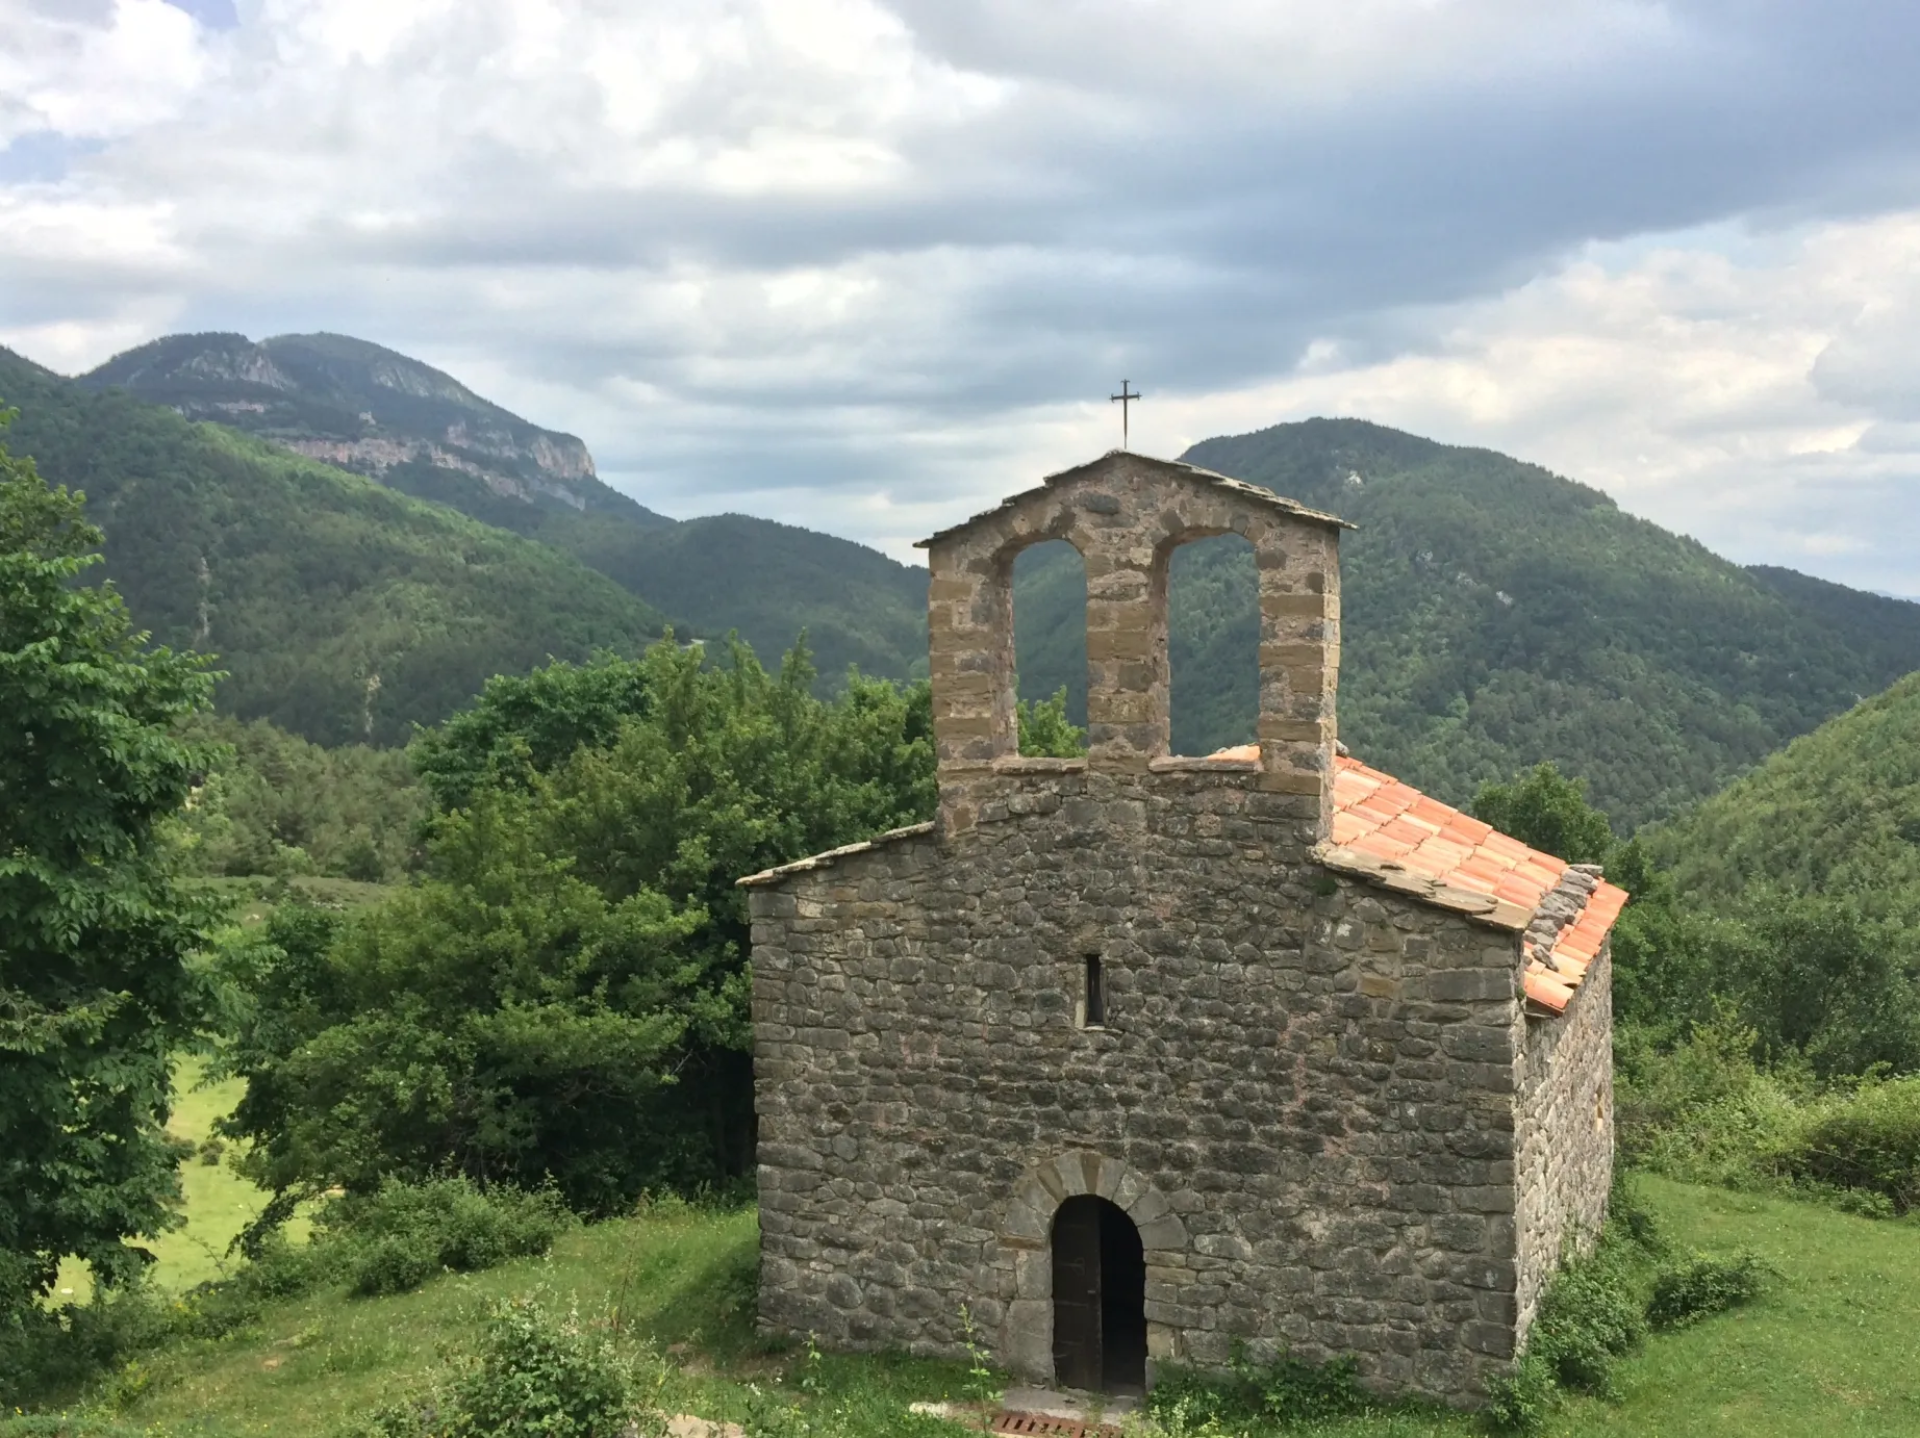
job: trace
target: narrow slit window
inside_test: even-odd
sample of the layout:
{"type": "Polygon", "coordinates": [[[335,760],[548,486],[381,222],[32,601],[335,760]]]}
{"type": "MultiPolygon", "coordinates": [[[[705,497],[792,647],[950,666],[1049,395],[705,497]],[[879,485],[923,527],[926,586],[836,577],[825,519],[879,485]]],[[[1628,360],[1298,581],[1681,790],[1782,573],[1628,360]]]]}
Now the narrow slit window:
{"type": "Polygon", "coordinates": [[[1106,994],[1105,977],[1101,958],[1096,955],[1090,955],[1085,958],[1084,1026],[1091,1028],[1104,1027],[1106,1015],[1106,994]]]}

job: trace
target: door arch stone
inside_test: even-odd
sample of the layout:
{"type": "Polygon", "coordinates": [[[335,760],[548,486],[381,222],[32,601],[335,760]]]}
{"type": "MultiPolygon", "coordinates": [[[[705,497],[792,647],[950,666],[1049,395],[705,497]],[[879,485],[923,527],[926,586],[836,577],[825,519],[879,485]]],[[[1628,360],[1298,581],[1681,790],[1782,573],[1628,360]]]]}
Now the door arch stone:
{"type": "Polygon", "coordinates": [[[1052,1231],[1054,1215],[1067,1198],[1090,1195],[1108,1200],[1124,1212],[1138,1230],[1146,1266],[1147,1380],[1152,1383],[1155,1363],[1180,1358],[1179,1332],[1164,1321],[1167,1310],[1152,1295],[1184,1286],[1190,1242],[1186,1227],[1164,1195],[1146,1178],[1119,1160],[1076,1148],[1034,1164],[1017,1182],[1005,1207],[997,1239],[996,1265],[1003,1273],[1002,1292],[1011,1292],[1000,1336],[999,1357],[1010,1370],[1032,1381],[1054,1382],[1054,1331],[1052,1231]]]}

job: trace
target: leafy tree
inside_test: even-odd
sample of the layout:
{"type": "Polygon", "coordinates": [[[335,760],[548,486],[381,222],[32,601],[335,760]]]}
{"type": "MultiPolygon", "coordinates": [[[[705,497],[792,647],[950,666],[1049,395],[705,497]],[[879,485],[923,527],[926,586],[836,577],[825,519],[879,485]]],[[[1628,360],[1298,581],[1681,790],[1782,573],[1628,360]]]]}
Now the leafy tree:
{"type": "Polygon", "coordinates": [[[287,1198],[338,1183],[362,1192],[390,1173],[417,1177],[451,1166],[480,1181],[554,1182],[577,1208],[607,1211],[648,1187],[719,1182],[746,1172],[753,1161],[746,909],[739,876],[930,816],[934,797],[928,694],[854,676],[831,703],[813,697],[811,664],[797,651],[771,676],[737,643],[721,667],[665,641],[638,660],[552,666],[529,683],[496,682],[471,713],[423,743],[430,783],[465,803],[436,813],[423,884],[345,924],[289,915],[234,961],[240,989],[251,996],[227,1062],[250,1083],[232,1130],[253,1138],[255,1172],[287,1198]],[[611,731],[566,753],[530,742],[542,733],[601,733],[598,715],[611,731]]]}
{"type": "Polygon", "coordinates": [[[1913,980],[1915,944],[1903,927],[1873,920],[1845,896],[1801,896],[1761,890],[1737,919],[1713,926],[1703,946],[1704,966],[1717,977],[1716,987],[1732,999],[1742,1020],[1757,1033],[1762,1056],[1774,1060],[1801,1057],[1822,1077],[1858,1075],[1880,1065],[1898,1072],[1920,1071],[1920,992],[1913,980]]]}
{"type": "Polygon", "coordinates": [[[602,747],[613,740],[625,720],[644,717],[648,709],[647,667],[601,653],[590,664],[550,663],[525,675],[498,675],[488,680],[478,700],[436,728],[422,732],[410,749],[412,763],[439,809],[464,808],[484,786],[525,785],[535,774],[549,772],[583,746],[602,747]]]}
{"type": "Polygon", "coordinates": [[[105,1283],[121,1281],[138,1267],[140,1254],[122,1240],[169,1227],[177,1198],[176,1153],[162,1131],[170,1107],[170,1056],[209,1014],[208,992],[186,960],[206,940],[217,913],[175,881],[158,829],[183,803],[209,756],[177,738],[176,725],[207,703],[212,680],[200,660],[146,647],[114,590],[74,582],[95,561],[100,535],[84,518],[82,496],[47,486],[32,465],[0,451],[0,1311],[48,1288],[62,1255],[78,1254],[105,1283]]]}
{"type": "Polygon", "coordinates": [[[1019,700],[1016,707],[1019,754],[1031,757],[1075,758],[1084,756],[1087,751],[1085,730],[1071,724],[1067,717],[1068,691],[1062,686],[1051,698],[1031,702],[1019,700]]]}
{"type": "Polygon", "coordinates": [[[175,827],[186,865],[200,875],[292,875],[313,873],[372,882],[397,881],[412,862],[415,831],[427,807],[427,797],[404,752],[355,744],[325,749],[260,719],[247,724],[224,716],[200,715],[184,731],[196,741],[219,744],[219,758],[175,827]]]}
{"type": "Polygon", "coordinates": [[[1552,763],[1542,763],[1509,783],[1487,783],[1480,788],[1471,806],[1472,815],[1538,850],[1574,863],[1604,863],[1614,847],[1614,837],[1605,815],[1586,802],[1584,780],[1564,778],[1552,763]]]}

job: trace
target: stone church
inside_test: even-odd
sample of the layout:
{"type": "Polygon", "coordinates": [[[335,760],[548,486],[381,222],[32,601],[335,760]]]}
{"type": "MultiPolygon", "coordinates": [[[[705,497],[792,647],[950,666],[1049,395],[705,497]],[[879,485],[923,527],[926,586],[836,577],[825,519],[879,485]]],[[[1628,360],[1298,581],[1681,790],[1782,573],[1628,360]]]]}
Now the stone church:
{"type": "Polygon", "coordinates": [[[847,1348],[957,1353],[967,1318],[1001,1365],[1037,1383],[1124,1393],[1150,1384],[1156,1363],[1223,1366],[1241,1341],[1253,1355],[1353,1356],[1369,1386],[1473,1405],[1516,1355],[1563,1247],[1597,1231],[1613,1165],[1608,932],[1627,896],[1597,874],[1531,849],[1347,756],[1336,740],[1341,521],[1257,487],[1189,466],[1115,451],[929,539],[931,680],[939,785],[938,819],[743,879],[751,902],[763,1326],[847,1348]],[[1257,561],[1261,635],[1258,743],[1201,758],[1169,755],[1168,560],[1177,545],[1221,533],[1245,536],[1257,561]],[[1023,547],[1070,541],[1086,561],[1089,749],[1085,760],[1021,758],[1016,741],[1011,564],[1023,547]]]}

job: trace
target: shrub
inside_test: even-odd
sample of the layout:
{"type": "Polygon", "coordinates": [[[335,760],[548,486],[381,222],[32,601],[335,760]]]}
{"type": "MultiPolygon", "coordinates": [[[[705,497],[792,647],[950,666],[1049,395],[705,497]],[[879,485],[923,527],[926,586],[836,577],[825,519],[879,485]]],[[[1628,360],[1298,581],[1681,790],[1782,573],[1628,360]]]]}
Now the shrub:
{"type": "Polygon", "coordinates": [[[1858,1190],[1881,1196],[1897,1215],[1920,1207],[1920,1075],[1898,1080],[1868,1083],[1854,1092],[1817,1105],[1792,1140],[1779,1146],[1777,1161],[1790,1175],[1843,1189],[1858,1190]]]}
{"type": "Polygon", "coordinates": [[[478,1272],[514,1258],[545,1253],[570,1218],[560,1198],[549,1190],[529,1193],[503,1186],[482,1191],[465,1178],[446,1178],[415,1185],[389,1179],[373,1194],[343,1197],[322,1214],[320,1244],[344,1246],[349,1252],[350,1285],[355,1294],[372,1295],[408,1291],[444,1269],[478,1272]]]}
{"type": "Polygon", "coordinates": [[[662,1435],[667,1429],[658,1411],[643,1411],[640,1367],[605,1338],[589,1334],[576,1312],[555,1318],[535,1296],[502,1300],[492,1309],[477,1353],[459,1365],[453,1375],[436,1390],[370,1413],[353,1431],[357,1438],[517,1438],[534,1433],[544,1438],[615,1438],[619,1435],[662,1435]]]}
{"type": "Polygon", "coordinates": [[[1541,1433],[1558,1400],[1559,1392],[1552,1366],[1543,1355],[1530,1352],[1521,1358],[1510,1375],[1490,1382],[1487,1414],[1496,1431],[1527,1435],[1541,1433]]]}
{"type": "Polygon", "coordinates": [[[1592,1256],[1567,1263],[1546,1288],[1528,1340],[1528,1354],[1545,1362],[1560,1388],[1610,1397],[1614,1359],[1631,1350],[1645,1336],[1646,1320],[1617,1244],[1603,1244],[1592,1256]]]}
{"type": "Polygon", "coordinates": [[[1695,1254],[1682,1263],[1664,1269],[1658,1274],[1646,1313],[1653,1326],[1668,1329],[1684,1326],[1751,1301],[1761,1293],[1769,1270],[1762,1260],[1752,1252],[1743,1252],[1727,1259],[1695,1254]]]}
{"type": "Polygon", "coordinates": [[[1667,1052],[1657,1051],[1631,1032],[1623,1035],[1618,1107],[1623,1148],[1638,1164],[1677,1179],[1736,1187],[1791,1190],[1866,1217],[1897,1216],[1920,1206],[1920,1076],[1822,1088],[1805,1065],[1763,1072],[1751,1059],[1758,1037],[1724,1013],[1667,1052]]]}
{"type": "Polygon", "coordinates": [[[131,1356],[156,1346],[178,1331],[180,1314],[141,1281],[115,1288],[98,1288],[88,1304],[47,1307],[35,1304],[10,1314],[0,1314],[0,1406],[19,1407],[68,1400],[101,1374],[123,1365],[131,1356]]]}
{"type": "Polygon", "coordinates": [[[1592,1255],[1566,1258],[1541,1297],[1525,1350],[1508,1376],[1489,1383],[1489,1417],[1499,1431],[1527,1434],[1540,1433],[1562,1390],[1612,1397],[1614,1363],[1643,1339],[1648,1324],[1635,1280],[1635,1270],[1661,1242],[1650,1221],[1633,1222],[1637,1207],[1625,1185],[1617,1185],[1612,1200],[1615,1212],[1592,1255]]]}

